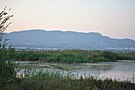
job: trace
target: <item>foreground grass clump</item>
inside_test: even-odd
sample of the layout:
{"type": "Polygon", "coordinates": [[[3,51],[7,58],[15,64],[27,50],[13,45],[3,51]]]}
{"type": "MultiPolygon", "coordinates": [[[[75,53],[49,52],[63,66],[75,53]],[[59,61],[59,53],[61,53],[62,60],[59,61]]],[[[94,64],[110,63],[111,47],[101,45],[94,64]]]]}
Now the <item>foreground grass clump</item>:
{"type": "Polygon", "coordinates": [[[105,81],[95,79],[91,77],[86,79],[81,78],[79,79],[70,79],[54,78],[50,78],[36,77],[33,77],[29,78],[20,78],[22,79],[17,78],[14,82],[6,85],[6,86],[0,88],[3,90],[135,90],[135,84],[128,82],[123,82],[113,81],[109,79],[103,80],[105,81]]]}
{"type": "Polygon", "coordinates": [[[60,72],[54,71],[50,71],[48,70],[44,72],[42,71],[37,72],[28,74],[29,73],[24,73],[26,74],[19,78],[17,78],[7,83],[0,83],[0,90],[135,90],[135,85],[134,83],[126,82],[119,82],[115,80],[107,79],[103,80],[92,77],[88,77],[84,78],[82,76],[80,77],[75,77],[74,75],[70,74],[63,75],[65,74],[60,72]]]}
{"type": "Polygon", "coordinates": [[[14,62],[13,58],[14,54],[14,50],[10,48],[9,49],[3,48],[1,49],[0,50],[0,83],[7,83],[12,80],[16,78],[16,70],[17,66],[14,62]]]}

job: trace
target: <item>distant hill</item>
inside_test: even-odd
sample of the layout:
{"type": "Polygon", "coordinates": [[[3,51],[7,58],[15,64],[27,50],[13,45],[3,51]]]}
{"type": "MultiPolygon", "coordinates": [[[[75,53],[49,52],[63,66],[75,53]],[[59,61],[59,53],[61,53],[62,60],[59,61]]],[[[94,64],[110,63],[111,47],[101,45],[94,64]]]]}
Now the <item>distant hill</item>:
{"type": "Polygon", "coordinates": [[[43,48],[56,48],[73,49],[97,49],[114,48],[135,48],[135,41],[131,39],[116,39],[101,35],[100,33],[91,32],[89,33],[74,32],[66,31],[54,31],[36,30],[29,30],[27,31],[22,31],[7,33],[7,37],[9,38],[9,43],[14,47],[26,47],[43,48]]]}

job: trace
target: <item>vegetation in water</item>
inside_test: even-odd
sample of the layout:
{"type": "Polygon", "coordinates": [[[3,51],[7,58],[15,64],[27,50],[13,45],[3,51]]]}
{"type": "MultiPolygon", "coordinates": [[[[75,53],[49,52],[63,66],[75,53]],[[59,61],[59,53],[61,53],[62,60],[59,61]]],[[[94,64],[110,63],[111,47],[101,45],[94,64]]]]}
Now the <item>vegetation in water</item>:
{"type": "Polygon", "coordinates": [[[118,55],[117,59],[120,60],[135,60],[135,52],[126,52],[124,53],[120,52],[122,53],[117,53],[117,57],[118,55]]]}
{"type": "MultiPolygon", "coordinates": [[[[100,62],[114,62],[118,60],[135,60],[135,53],[115,53],[110,51],[106,51],[92,50],[53,50],[55,51],[51,50],[46,50],[44,51],[15,51],[14,55],[13,56],[14,59],[20,61],[37,61],[53,63],[83,63],[100,62]]],[[[6,58],[6,57],[7,56],[3,57],[6,58]]]]}
{"type": "Polygon", "coordinates": [[[133,90],[135,89],[135,85],[134,83],[126,82],[119,82],[115,80],[114,81],[110,79],[100,80],[102,79],[97,79],[92,77],[86,78],[80,77],[79,79],[77,78],[72,78],[73,76],[69,74],[69,75],[64,76],[62,73],[58,72],[53,73],[55,72],[45,71],[47,72],[39,72],[35,74],[26,75],[25,77],[21,78],[17,78],[13,81],[9,83],[4,86],[2,86],[2,84],[0,89],[5,90],[133,90]]]}

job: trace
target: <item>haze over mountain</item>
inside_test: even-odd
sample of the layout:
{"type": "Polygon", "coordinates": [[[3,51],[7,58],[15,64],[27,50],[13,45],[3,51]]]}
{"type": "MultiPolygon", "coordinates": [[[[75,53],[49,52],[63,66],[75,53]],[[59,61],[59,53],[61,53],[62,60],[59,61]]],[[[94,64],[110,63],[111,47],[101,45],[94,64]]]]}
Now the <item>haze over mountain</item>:
{"type": "Polygon", "coordinates": [[[54,31],[36,30],[29,30],[27,31],[22,31],[7,33],[7,37],[9,38],[9,43],[14,47],[26,47],[43,48],[56,48],[73,49],[98,49],[115,48],[135,48],[135,41],[131,39],[116,39],[101,35],[100,33],[91,32],[89,33],[74,32],[68,31],[54,31]]]}

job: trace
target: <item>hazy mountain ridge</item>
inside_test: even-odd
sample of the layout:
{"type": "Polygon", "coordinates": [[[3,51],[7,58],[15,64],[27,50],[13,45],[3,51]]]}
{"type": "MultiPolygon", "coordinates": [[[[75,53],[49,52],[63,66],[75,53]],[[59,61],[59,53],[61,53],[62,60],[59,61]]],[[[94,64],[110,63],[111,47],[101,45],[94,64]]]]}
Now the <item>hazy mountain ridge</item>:
{"type": "Polygon", "coordinates": [[[90,32],[90,33],[73,32],[69,31],[54,31],[36,30],[29,30],[27,31],[21,31],[8,33],[7,36],[9,39],[9,41],[13,47],[32,47],[49,48],[62,48],[85,49],[96,49],[115,48],[135,48],[135,41],[131,39],[117,39],[111,38],[107,36],[104,36],[99,33],[90,32]]]}

